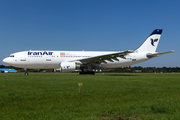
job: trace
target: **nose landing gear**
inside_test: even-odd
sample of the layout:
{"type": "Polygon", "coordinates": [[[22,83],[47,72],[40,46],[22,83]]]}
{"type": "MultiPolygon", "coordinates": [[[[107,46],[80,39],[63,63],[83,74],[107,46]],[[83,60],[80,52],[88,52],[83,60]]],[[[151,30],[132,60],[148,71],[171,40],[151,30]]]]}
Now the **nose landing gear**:
{"type": "Polygon", "coordinates": [[[28,75],[28,72],[26,68],[24,69],[25,71],[25,75],[28,75]]]}

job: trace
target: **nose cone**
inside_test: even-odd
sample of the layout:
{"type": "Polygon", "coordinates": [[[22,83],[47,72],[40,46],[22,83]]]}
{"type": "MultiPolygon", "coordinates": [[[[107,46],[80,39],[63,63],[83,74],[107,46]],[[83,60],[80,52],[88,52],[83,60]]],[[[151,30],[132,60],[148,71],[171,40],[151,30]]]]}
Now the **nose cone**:
{"type": "Polygon", "coordinates": [[[4,61],[3,62],[5,63],[6,62],[6,58],[2,60],[4,61]]]}
{"type": "Polygon", "coordinates": [[[3,59],[3,62],[9,65],[10,64],[10,60],[8,58],[4,58],[6,59],[3,59]]]}

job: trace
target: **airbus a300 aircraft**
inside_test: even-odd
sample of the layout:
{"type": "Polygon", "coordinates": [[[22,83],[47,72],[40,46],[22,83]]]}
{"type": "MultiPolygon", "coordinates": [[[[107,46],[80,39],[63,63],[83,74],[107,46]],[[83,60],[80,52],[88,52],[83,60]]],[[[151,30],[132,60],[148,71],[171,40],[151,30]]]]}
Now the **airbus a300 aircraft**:
{"type": "Polygon", "coordinates": [[[145,41],[139,48],[133,51],[129,51],[129,50],[125,51],[111,52],[86,51],[30,51],[26,51],[14,53],[12,54],[8,57],[4,59],[3,58],[3,62],[11,66],[17,67],[26,69],[25,70],[25,75],[28,75],[27,69],[60,69],[60,71],[65,72],[69,72],[79,70],[81,70],[80,74],[93,74],[95,73],[91,70],[93,69],[114,68],[122,67],[131,65],[139,63],[164,54],[173,52],[175,51],[159,52],[161,53],[156,52],[157,47],[161,36],[162,30],[163,29],[155,29],[145,41]]]}

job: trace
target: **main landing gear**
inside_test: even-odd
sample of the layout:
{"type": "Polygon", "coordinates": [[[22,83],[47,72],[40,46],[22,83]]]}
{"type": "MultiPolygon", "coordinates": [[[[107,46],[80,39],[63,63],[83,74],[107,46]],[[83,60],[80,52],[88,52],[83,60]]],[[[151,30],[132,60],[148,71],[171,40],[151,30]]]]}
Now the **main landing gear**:
{"type": "Polygon", "coordinates": [[[83,71],[79,73],[79,75],[90,74],[91,75],[95,75],[95,72],[92,71],[90,63],[87,67],[88,67],[88,71],[84,71],[84,69],[81,70],[83,71]]]}
{"type": "Polygon", "coordinates": [[[85,72],[79,72],[79,75],[85,75],[86,74],[95,75],[95,72],[91,71],[85,71],[87,72],[83,71],[85,72]]]}

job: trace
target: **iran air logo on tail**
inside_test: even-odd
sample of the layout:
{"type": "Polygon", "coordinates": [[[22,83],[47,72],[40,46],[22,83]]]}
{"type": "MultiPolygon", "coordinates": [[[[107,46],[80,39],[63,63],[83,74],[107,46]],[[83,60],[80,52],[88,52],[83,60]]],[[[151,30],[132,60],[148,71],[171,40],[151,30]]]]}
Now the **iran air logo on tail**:
{"type": "Polygon", "coordinates": [[[151,45],[154,46],[156,46],[153,44],[159,40],[157,39],[152,39],[151,37],[150,41],[151,39],[151,45]]]}

